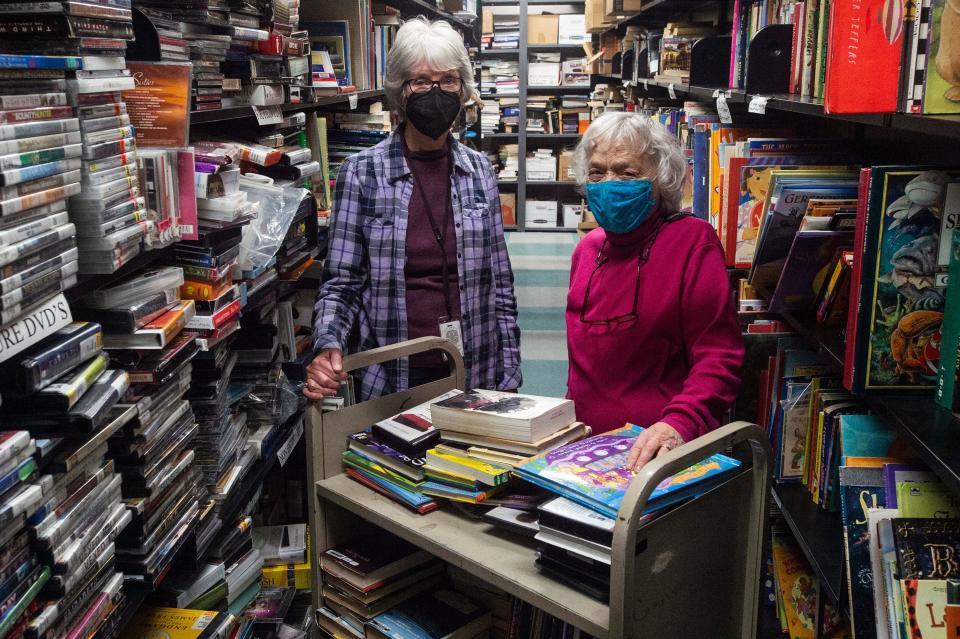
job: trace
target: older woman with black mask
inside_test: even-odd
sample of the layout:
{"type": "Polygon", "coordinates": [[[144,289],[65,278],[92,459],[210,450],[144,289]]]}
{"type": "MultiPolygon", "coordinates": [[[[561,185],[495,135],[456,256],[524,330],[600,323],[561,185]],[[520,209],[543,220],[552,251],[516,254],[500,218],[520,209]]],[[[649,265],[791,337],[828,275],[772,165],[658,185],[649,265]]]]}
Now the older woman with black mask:
{"type": "MultiPolygon", "coordinates": [[[[464,103],[475,96],[472,68],[461,37],[445,22],[414,19],[403,24],[387,57],[385,88],[388,100],[402,124],[387,140],[344,161],[337,179],[328,253],[316,309],[313,346],[318,354],[309,367],[305,395],[314,400],[335,393],[346,376],[341,366],[344,350],[359,351],[424,336],[460,337],[468,387],[513,390],[521,384],[519,338],[512,272],[506,250],[495,173],[484,156],[458,143],[450,133],[464,103]]],[[[368,399],[446,376],[447,364],[438,352],[365,369],[359,378],[359,399],[368,399]]]]}

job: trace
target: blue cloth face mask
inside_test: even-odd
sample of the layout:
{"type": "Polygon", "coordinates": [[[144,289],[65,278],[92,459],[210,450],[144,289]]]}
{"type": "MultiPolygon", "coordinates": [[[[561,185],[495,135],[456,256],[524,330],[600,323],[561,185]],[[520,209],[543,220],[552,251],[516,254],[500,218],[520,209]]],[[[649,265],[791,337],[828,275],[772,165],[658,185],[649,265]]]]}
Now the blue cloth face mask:
{"type": "Polygon", "coordinates": [[[655,207],[656,201],[654,197],[652,180],[647,179],[638,180],[611,180],[587,183],[586,192],[588,204],[598,223],[606,231],[617,234],[624,234],[634,230],[649,218],[655,207]]]}

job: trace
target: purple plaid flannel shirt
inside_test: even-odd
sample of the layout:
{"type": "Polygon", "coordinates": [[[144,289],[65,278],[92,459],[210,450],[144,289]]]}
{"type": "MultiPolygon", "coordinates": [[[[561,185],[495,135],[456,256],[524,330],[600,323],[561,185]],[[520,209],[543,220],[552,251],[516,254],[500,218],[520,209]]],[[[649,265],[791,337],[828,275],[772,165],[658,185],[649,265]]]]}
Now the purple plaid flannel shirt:
{"type": "MultiPolygon", "coordinates": [[[[344,161],[337,177],[323,282],[318,293],[313,338],[316,352],[333,347],[355,353],[407,340],[404,266],[408,207],[414,186],[413,177],[403,155],[400,133],[395,133],[386,140],[344,161]]],[[[451,179],[457,252],[467,388],[514,389],[521,385],[519,331],[512,270],[506,248],[495,174],[486,157],[452,140],[454,170],[451,179]]],[[[408,363],[406,358],[380,366],[369,367],[359,373],[359,399],[365,400],[408,388],[408,363]]]]}

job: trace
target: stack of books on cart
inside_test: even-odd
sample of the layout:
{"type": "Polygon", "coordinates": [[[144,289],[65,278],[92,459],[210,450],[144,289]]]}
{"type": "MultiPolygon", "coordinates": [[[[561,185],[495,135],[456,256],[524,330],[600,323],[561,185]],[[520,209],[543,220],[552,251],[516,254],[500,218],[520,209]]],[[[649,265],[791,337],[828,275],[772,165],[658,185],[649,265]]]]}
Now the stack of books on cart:
{"type": "MultiPolygon", "coordinates": [[[[602,601],[608,599],[614,521],[634,474],[625,467],[630,448],[643,429],[635,424],[593,437],[588,426],[575,421],[572,401],[485,390],[452,391],[348,437],[348,449],[342,454],[346,475],[420,513],[428,513],[448,501],[469,512],[479,510],[487,522],[536,539],[538,568],[544,573],[602,601]]],[[[659,485],[648,500],[643,523],[712,488],[741,464],[738,460],[716,454],[659,485]]]]}
{"type": "Polygon", "coordinates": [[[513,467],[537,453],[580,438],[589,433],[589,429],[576,421],[571,401],[492,391],[451,391],[428,402],[375,424],[368,430],[350,435],[343,459],[346,474],[371,488],[421,513],[433,511],[443,499],[471,504],[486,503],[513,490],[518,482],[511,480],[513,467]]]}

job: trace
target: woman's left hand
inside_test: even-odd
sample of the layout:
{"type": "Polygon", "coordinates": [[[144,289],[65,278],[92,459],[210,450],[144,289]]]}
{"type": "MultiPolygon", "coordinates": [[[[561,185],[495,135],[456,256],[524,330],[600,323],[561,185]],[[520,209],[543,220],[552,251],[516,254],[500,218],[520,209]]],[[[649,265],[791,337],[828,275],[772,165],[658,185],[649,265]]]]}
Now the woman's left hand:
{"type": "Polygon", "coordinates": [[[673,449],[683,444],[684,440],[676,430],[668,424],[663,422],[658,422],[644,430],[636,440],[629,453],[626,465],[627,469],[635,472],[639,470],[656,456],[673,449]]]}

